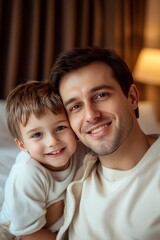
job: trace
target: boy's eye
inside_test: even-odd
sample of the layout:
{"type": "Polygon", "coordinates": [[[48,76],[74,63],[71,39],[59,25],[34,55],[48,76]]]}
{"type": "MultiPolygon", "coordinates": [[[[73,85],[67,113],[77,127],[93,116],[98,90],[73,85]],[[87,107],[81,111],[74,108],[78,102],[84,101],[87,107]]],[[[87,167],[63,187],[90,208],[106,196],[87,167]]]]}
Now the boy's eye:
{"type": "Polygon", "coordinates": [[[43,134],[40,132],[38,132],[34,134],[33,133],[32,138],[38,138],[42,136],[43,134]]]}
{"type": "Polygon", "coordinates": [[[56,132],[58,132],[63,130],[68,127],[64,126],[59,126],[56,128],[56,132]]]}

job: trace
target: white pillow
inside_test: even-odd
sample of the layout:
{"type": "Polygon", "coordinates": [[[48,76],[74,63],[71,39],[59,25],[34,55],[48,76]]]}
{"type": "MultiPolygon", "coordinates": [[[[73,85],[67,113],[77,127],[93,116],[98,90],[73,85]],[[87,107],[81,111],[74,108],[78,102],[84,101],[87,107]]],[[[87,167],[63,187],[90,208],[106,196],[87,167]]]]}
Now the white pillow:
{"type": "Polygon", "coordinates": [[[15,143],[13,138],[10,133],[7,126],[5,111],[5,107],[6,103],[5,100],[0,100],[0,210],[1,208],[4,197],[4,188],[7,177],[12,166],[15,161],[16,156],[20,150],[17,147],[15,143]]]}

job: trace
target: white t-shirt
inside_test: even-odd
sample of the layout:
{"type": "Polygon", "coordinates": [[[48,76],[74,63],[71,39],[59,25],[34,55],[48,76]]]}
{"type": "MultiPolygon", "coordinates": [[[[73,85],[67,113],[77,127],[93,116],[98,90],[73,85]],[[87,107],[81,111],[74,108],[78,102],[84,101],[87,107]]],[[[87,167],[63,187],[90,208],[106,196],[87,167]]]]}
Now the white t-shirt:
{"type": "MultiPolygon", "coordinates": [[[[32,233],[41,229],[46,223],[46,217],[45,219],[46,209],[53,203],[65,198],[65,191],[68,185],[73,179],[78,168],[82,163],[84,156],[87,151],[86,147],[82,144],[78,142],[76,153],[71,157],[69,167],[65,170],[56,172],[48,169],[43,166],[38,162],[32,158],[31,158],[29,154],[22,152],[17,156],[16,161],[12,168],[6,183],[5,190],[5,198],[0,215],[0,223],[9,225],[11,233],[15,235],[23,235],[32,233]]],[[[49,228],[51,231],[58,231],[63,222],[59,220],[59,224],[55,224],[49,228]]]]}
{"type": "Polygon", "coordinates": [[[120,171],[103,167],[101,165],[97,159],[97,157],[90,154],[86,154],[84,169],[82,169],[77,176],[78,180],[73,182],[68,186],[67,193],[64,225],[60,230],[57,239],[64,239],[64,234],[69,226],[69,239],[72,240],[78,239],[79,240],[147,240],[160,240],[160,138],[159,138],[149,149],[138,164],[130,170],[124,171],[120,171]]]}

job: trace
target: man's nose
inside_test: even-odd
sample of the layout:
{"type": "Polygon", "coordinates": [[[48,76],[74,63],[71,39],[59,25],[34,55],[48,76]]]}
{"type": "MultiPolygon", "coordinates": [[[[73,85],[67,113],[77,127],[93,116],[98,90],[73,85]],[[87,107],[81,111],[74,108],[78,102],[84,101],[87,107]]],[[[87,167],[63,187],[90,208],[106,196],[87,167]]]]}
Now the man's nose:
{"type": "Polygon", "coordinates": [[[85,108],[85,113],[86,121],[89,122],[93,122],[98,119],[101,115],[101,111],[97,108],[99,107],[97,106],[93,103],[86,103],[85,108]]]}

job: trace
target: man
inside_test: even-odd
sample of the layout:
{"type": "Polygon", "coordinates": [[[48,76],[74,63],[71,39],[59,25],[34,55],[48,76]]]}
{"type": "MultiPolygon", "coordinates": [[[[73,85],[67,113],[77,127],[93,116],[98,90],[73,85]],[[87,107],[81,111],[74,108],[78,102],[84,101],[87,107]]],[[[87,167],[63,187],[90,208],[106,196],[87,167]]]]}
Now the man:
{"type": "Polygon", "coordinates": [[[94,47],[90,47],[83,49],[74,49],[65,53],[60,54],[51,72],[50,81],[53,88],[61,95],[71,125],[78,138],[96,154],[89,153],[84,160],[84,166],[80,169],[74,182],[69,185],[67,194],[66,205],[66,217],[65,222],[58,235],[58,239],[62,239],[68,229],[68,238],[75,240],[88,240],[92,239],[99,240],[128,240],[132,239],[141,240],[160,240],[160,169],[160,138],[157,136],[148,136],[143,133],[137,121],[138,113],[138,92],[129,69],[125,63],[114,51],[94,47]]]}

